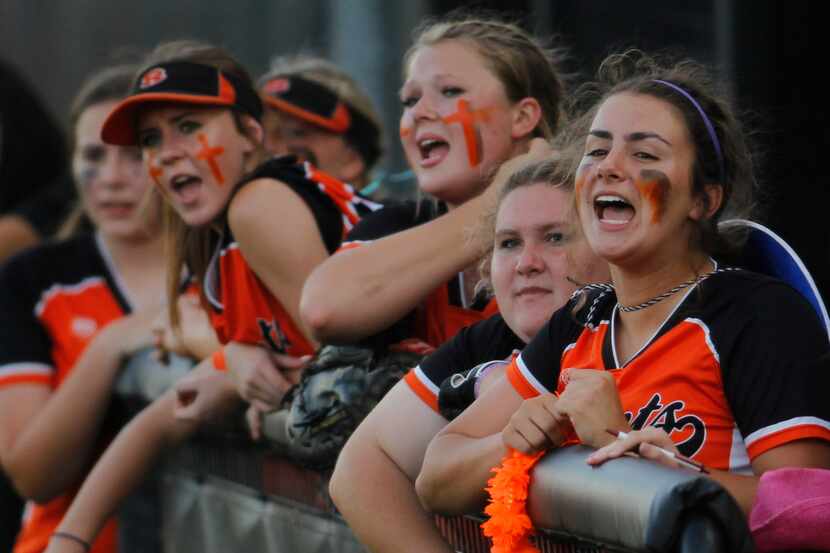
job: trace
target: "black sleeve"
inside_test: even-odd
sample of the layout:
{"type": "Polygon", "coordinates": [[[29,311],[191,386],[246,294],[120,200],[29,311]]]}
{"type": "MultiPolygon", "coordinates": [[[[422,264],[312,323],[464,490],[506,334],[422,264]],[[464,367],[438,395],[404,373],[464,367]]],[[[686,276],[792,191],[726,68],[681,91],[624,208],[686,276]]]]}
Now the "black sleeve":
{"type": "Polygon", "coordinates": [[[38,250],[29,250],[14,257],[0,269],[0,382],[4,381],[4,376],[11,376],[10,371],[14,371],[17,376],[27,376],[26,367],[9,367],[18,364],[54,365],[51,358],[51,341],[46,331],[37,318],[35,313],[38,300],[33,282],[37,282],[29,261],[32,255],[36,255],[38,250]]]}
{"type": "Polygon", "coordinates": [[[725,337],[717,340],[715,345],[721,357],[721,366],[726,396],[741,434],[753,441],[752,433],[778,425],[788,425],[800,417],[816,417],[823,420],[830,430],[830,401],[826,401],[827,387],[819,388],[830,372],[828,335],[810,304],[797,292],[786,284],[773,282],[755,289],[721,318],[723,327],[715,335],[725,337]],[[815,392],[821,388],[825,397],[815,392]]]}
{"type": "Polygon", "coordinates": [[[387,205],[361,219],[349,233],[344,242],[357,242],[374,240],[400,232],[432,220],[437,216],[438,210],[431,201],[423,201],[418,204],[414,202],[405,202],[398,204],[387,205]]]}
{"type": "Polygon", "coordinates": [[[560,361],[567,346],[575,342],[584,328],[578,321],[573,312],[575,302],[571,300],[554,314],[549,321],[528,344],[517,359],[517,365],[524,380],[539,393],[556,391],[560,370],[560,361]]]}
{"type": "Polygon", "coordinates": [[[507,325],[499,313],[489,318],[464,328],[419,364],[422,373],[436,386],[440,386],[443,381],[456,373],[466,372],[484,362],[507,358],[513,351],[524,347],[524,343],[507,325]]]}
{"type": "Polygon", "coordinates": [[[478,379],[485,374],[490,367],[506,363],[513,352],[520,349],[525,345],[519,337],[515,335],[503,320],[498,314],[488,319],[464,328],[458,334],[419,365],[421,375],[439,388],[437,401],[439,412],[448,420],[452,420],[467,408],[475,399],[478,379]]]}
{"type": "Polygon", "coordinates": [[[249,182],[261,178],[268,178],[282,182],[302,198],[311,211],[319,230],[326,249],[331,255],[339,248],[343,237],[343,221],[341,212],[332,199],[314,182],[306,178],[303,166],[296,164],[293,156],[273,158],[260,166],[244,178],[243,182],[238,186],[237,190],[249,182]]]}

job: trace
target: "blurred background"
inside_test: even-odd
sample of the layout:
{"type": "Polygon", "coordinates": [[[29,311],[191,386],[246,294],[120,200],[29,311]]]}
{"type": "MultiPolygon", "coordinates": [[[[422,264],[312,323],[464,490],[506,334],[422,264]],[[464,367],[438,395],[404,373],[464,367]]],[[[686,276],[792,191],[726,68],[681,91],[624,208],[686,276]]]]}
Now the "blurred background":
{"type": "Polygon", "coordinates": [[[604,55],[623,46],[636,46],[646,50],[671,49],[715,66],[742,110],[748,113],[762,151],[759,175],[767,191],[764,201],[767,223],[794,245],[814,275],[826,299],[830,290],[830,238],[825,207],[828,196],[820,169],[827,145],[826,106],[812,94],[826,62],[810,45],[811,5],[807,0],[638,0],[634,1],[522,0],[467,3],[449,0],[236,0],[232,2],[209,0],[0,0],[0,58],[17,67],[36,89],[57,121],[65,127],[69,102],[84,77],[99,66],[147,51],[161,40],[192,37],[223,45],[244,62],[255,77],[263,73],[273,55],[305,51],[329,58],[351,73],[372,97],[385,122],[385,156],[380,165],[385,184],[396,195],[411,193],[411,180],[394,177],[406,169],[397,140],[397,121],[400,113],[397,91],[401,84],[401,58],[410,41],[412,30],[424,16],[445,13],[464,4],[507,13],[541,36],[558,35],[572,55],[567,70],[583,77],[591,75],[604,55]]]}

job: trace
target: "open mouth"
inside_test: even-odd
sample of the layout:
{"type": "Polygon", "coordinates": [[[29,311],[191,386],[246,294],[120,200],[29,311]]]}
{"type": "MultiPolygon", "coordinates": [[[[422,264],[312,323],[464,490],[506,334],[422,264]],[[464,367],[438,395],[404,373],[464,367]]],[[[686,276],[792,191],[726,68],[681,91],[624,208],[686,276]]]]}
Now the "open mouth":
{"type": "Polygon", "coordinates": [[[198,177],[187,175],[177,175],[170,181],[170,185],[173,192],[185,202],[190,202],[194,200],[198,194],[198,190],[202,182],[202,180],[198,177]]]}
{"type": "Polygon", "coordinates": [[[437,161],[443,158],[449,150],[449,144],[445,141],[435,138],[428,138],[419,141],[418,146],[421,156],[422,162],[426,162],[437,161]]]}
{"type": "Polygon", "coordinates": [[[602,222],[610,224],[622,225],[628,223],[634,216],[635,210],[629,202],[620,196],[614,195],[600,195],[594,201],[594,209],[598,219],[602,222]]]}

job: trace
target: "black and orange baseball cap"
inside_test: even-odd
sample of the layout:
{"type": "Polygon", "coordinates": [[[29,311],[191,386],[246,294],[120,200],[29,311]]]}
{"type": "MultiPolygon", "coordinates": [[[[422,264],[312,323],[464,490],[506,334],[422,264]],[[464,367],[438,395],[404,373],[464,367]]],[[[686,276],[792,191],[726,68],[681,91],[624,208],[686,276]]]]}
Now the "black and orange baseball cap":
{"type": "Polygon", "coordinates": [[[341,99],[336,92],[320,83],[297,75],[290,74],[275,77],[265,82],[260,89],[265,103],[277,110],[289,114],[330,132],[343,135],[346,140],[361,156],[369,166],[373,165],[381,153],[380,138],[380,128],[359,110],[341,99]]]}
{"type": "Polygon", "coordinates": [[[170,62],[152,66],[140,74],[129,96],[119,103],[108,116],[104,123],[101,133],[102,140],[106,143],[125,146],[137,144],[136,122],[137,112],[144,103],[180,103],[213,106],[226,106],[248,114],[260,121],[262,113],[262,102],[252,87],[237,77],[211,66],[189,62],[170,62]]]}

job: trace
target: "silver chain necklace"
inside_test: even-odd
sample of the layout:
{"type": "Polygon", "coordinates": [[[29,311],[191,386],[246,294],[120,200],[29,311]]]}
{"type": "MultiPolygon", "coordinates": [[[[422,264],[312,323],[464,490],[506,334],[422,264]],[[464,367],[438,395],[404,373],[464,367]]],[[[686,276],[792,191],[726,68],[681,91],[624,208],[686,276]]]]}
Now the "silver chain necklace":
{"type": "Polygon", "coordinates": [[[647,308],[656,304],[684,289],[697,284],[716,274],[729,271],[740,270],[736,267],[724,267],[696,277],[680,284],[663,293],[660,294],[642,303],[636,305],[628,306],[619,305],[619,310],[628,313],[638,311],[647,308]]]}

